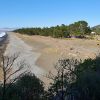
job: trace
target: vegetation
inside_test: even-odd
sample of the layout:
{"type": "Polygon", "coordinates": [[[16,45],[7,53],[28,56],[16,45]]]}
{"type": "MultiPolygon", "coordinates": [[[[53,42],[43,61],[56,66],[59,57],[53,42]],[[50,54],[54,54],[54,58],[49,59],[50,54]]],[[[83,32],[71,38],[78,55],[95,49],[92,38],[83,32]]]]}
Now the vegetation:
{"type": "MultiPolygon", "coordinates": [[[[1,88],[0,86],[1,90],[1,92],[0,90],[1,94],[0,97],[1,99],[0,100],[44,100],[42,99],[44,94],[44,89],[42,81],[39,80],[34,74],[28,73],[27,74],[23,74],[23,76],[19,77],[19,79],[11,85],[9,89],[6,91],[5,98],[3,99],[1,95],[2,95],[2,91],[1,93],[3,87],[2,86],[1,84],[1,88]]],[[[6,84],[6,86],[10,85],[10,83],[8,84],[6,84]]]]}
{"type": "Polygon", "coordinates": [[[5,100],[6,94],[7,91],[16,80],[27,71],[21,71],[25,68],[23,67],[29,67],[25,65],[28,65],[24,63],[26,62],[22,61],[18,61],[20,62],[15,64],[18,64],[18,69],[17,67],[14,71],[13,67],[15,62],[19,56],[19,53],[13,54],[15,55],[7,56],[3,55],[2,50],[0,53],[1,53],[0,60],[1,61],[0,70],[2,73],[1,72],[2,80],[2,85],[1,83],[2,87],[2,100],[5,100]]]}
{"type": "Polygon", "coordinates": [[[46,100],[42,98],[45,98],[44,93],[45,93],[44,89],[43,82],[33,74],[32,74],[23,68],[28,67],[30,67],[24,62],[26,61],[22,60],[17,62],[15,61],[20,57],[20,53],[16,53],[12,55],[8,56],[3,55],[2,51],[1,50],[2,56],[1,54],[0,59],[2,63],[0,65],[0,72],[1,70],[0,78],[2,75],[2,79],[0,83],[0,100],[46,100]],[[16,66],[16,68],[12,68],[15,66],[16,66]]]}
{"type": "Polygon", "coordinates": [[[100,35],[100,25],[98,25],[94,27],[92,29],[93,32],[96,32],[96,34],[100,35]]]}
{"type": "Polygon", "coordinates": [[[100,84],[99,86],[100,82],[100,76],[99,78],[100,72],[100,57],[95,58],[97,59],[86,59],[83,63],[80,59],[80,61],[74,59],[68,60],[70,59],[65,59],[59,60],[57,66],[56,65],[57,72],[58,72],[56,76],[52,75],[54,74],[49,75],[49,78],[53,79],[54,82],[51,85],[51,86],[48,91],[49,100],[100,100],[100,84]]]}
{"type": "Polygon", "coordinates": [[[90,27],[89,27],[87,22],[85,21],[79,21],[77,22],[76,22],[67,26],[67,25],[62,24],[61,26],[57,25],[58,26],[47,28],[49,27],[41,28],[24,28],[15,30],[14,32],[17,32],[22,34],[35,35],[50,36],[56,38],[70,37],[73,36],[80,37],[80,36],[84,37],[86,35],[91,33],[91,31],[90,27]]]}
{"type": "Polygon", "coordinates": [[[1,68],[3,69],[4,80],[0,85],[0,100],[100,100],[100,76],[100,56],[99,56],[94,59],[90,59],[90,58],[83,61],[81,59],[80,61],[76,59],[60,59],[55,66],[55,68],[57,72],[57,74],[55,75],[51,73],[48,74],[50,75],[47,75],[48,78],[53,80],[53,81],[47,91],[44,90],[44,85],[42,81],[33,74],[28,72],[23,73],[21,74],[17,77],[12,80],[12,78],[8,76],[10,75],[11,76],[18,72],[22,69],[24,64],[22,63],[21,62],[21,67],[19,67],[19,69],[11,73],[7,70],[11,70],[8,68],[12,68],[12,66],[14,62],[17,58],[19,56],[12,56],[11,58],[9,57],[3,57],[3,62],[5,62],[5,64],[3,63],[1,68]],[[9,80],[6,79],[10,78],[9,79],[9,80]]]}

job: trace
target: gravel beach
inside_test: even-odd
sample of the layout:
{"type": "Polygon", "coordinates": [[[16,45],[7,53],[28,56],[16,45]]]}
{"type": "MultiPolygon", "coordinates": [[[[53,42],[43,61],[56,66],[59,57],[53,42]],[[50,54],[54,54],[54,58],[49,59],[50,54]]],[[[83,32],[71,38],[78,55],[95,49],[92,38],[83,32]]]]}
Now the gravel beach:
{"type": "Polygon", "coordinates": [[[100,41],[96,40],[80,39],[60,39],[49,37],[39,36],[35,35],[33,36],[23,35],[16,33],[16,36],[22,39],[22,40],[33,48],[33,52],[41,53],[40,57],[37,59],[36,64],[41,68],[45,69],[47,71],[54,71],[54,65],[57,61],[58,59],[63,58],[68,58],[73,57],[77,59],[81,59],[94,58],[100,53],[100,41]]]}
{"type": "Polygon", "coordinates": [[[18,54],[19,52],[20,55],[17,59],[14,65],[14,69],[18,68],[17,67],[17,63],[19,63],[21,61],[25,61],[25,64],[28,64],[29,67],[23,69],[26,70],[27,70],[33,73],[37,76],[39,77],[40,76],[44,74],[45,72],[43,69],[35,65],[35,63],[41,54],[39,53],[33,52],[32,50],[33,48],[25,43],[25,42],[16,36],[15,33],[10,32],[8,33],[9,37],[9,43],[6,49],[5,54],[5,55],[10,56],[16,54],[18,54]]]}
{"type": "MultiPolygon", "coordinates": [[[[67,58],[74,57],[78,59],[82,59],[93,58],[100,52],[100,41],[95,40],[77,39],[57,39],[49,37],[39,36],[33,36],[23,35],[16,33],[15,33],[11,32],[13,33],[8,33],[9,35],[9,39],[10,41],[7,47],[5,54],[8,55],[12,55],[12,54],[20,52],[20,56],[16,62],[16,63],[20,61],[23,60],[25,60],[26,63],[30,65],[30,67],[23,70],[28,70],[35,74],[37,76],[44,82],[47,87],[50,82],[51,81],[44,76],[50,71],[53,73],[56,73],[55,70],[54,66],[60,57],[61,58],[67,58]]],[[[14,68],[16,69],[16,64],[15,64],[14,68]]]]}

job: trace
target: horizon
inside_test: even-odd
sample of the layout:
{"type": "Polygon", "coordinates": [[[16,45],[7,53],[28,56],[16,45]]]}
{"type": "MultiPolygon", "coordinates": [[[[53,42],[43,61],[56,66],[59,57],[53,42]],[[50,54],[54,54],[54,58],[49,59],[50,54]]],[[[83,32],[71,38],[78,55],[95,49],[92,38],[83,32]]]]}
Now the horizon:
{"type": "Polygon", "coordinates": [[[5,0],[1,0],[0,5],[1,3],[0,10],[1,14],[0,19],[0,28],[14,28],[31,27],[49,27],[63,24],[68,25],[72,23],[76,22],[80,20],[84,20],[88,22],[90,27],[92,27],[100,24],[100,15],[98,15],[99,10],[100,8],[99,3],[100,5],[100,1],[98,0],[90,0],[84,1],[76,0],[78,1],[72,0],[67,0],[69,1],[63,0],[43,0],[9,0],[11,1],[5,0]]]}

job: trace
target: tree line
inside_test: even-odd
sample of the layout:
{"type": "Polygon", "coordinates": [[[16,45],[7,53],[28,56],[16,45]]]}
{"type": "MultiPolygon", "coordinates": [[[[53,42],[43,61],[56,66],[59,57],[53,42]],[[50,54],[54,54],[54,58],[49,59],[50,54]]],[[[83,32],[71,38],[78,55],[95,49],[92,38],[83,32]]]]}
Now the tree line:
{"type": "Polygon", "coordinates": [[[57,26],[48,28],[49,27],[39,28],[24,28],[15,30],[14,32],[17,32],[22,34],[35,35],[50,36],[56,38],[63,38],[64,36],[64,38],[73,36],[80,37],[85,37],[83,36],[88,35],[92,32],[91,31],[90,27],[89,27],[87,22],[85,21],[79,21],[69,25],[65,25],[63,24],[59,26],[58,24],[57,26]]]}
{"type": "Polygon", "coordinates": [[[25,71],[24,72],[22,71],[24,67],[27,67],[25,63],[23,62],[20,63],[20,66],[18,63],[18,70],[17,68],[14,72],[13,69],[12,71],[14,62],[16,61],[19,55],[14,55],[10,57],[8,56],[2,56],[1,58],[3,62],[0,67],[1,70],[2,68],[3,74],[3,80],[0,84],[0,100],[100,100],[100,76],[100,56],[98,56],[94,59],[88,58],[90,59],[83,60],[85,61],[74,59],[75,58],[69,59],[59,59],[55,66],[56,72],[58,73],[54,74],[50,72],[48,75],[44,76],[46,77],[53,80],[47,90],[45,90],[45,86],[43,82],[33,74],[29,72],[25,71]],[[15,77],[11,77],[13,76],[16,76],[16,73],[22,72],[21,71],[23,72],[17,75],[19,76],[15,77]]]}

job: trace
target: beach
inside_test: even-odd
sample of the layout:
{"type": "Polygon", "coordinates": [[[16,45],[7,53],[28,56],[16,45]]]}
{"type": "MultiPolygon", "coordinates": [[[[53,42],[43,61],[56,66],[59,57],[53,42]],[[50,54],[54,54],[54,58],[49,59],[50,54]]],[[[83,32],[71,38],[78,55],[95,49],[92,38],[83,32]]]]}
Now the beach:
{"type": "Polygon", "coordinates": [[[94,40],[76,39],[58,39],[49,37],[39,36],[35,35],[35,36],[22,35],[17,33],[10,32],[12,33],[8,33],[9,35],[9,41],[10,39],[8,46],[7,46],[5,54],[8,55],[13,54],[17,52],[20,52],[20,56],[17,62],[24,59],[26,62],[26,63],[30,65],[30,67],[25,69],[28,70],[33,73],[38,77],[48,86],[48,85],[50,82],[50,81],[46,76],[50,71],[55,74],[56,73],[55,68],[54,68],[56,64],[59,59],[67,58],[71,58],[72,57],[78,59],[80,59],[95,58],[97,54],[98,55],[100,48],[100,44],[99,46],[100,41],[94,40]]]}
{"type": "Polygon", "coordinates": [[[19,56],[15,62],[13,66],[15,66],[12,68],[16,70],[17,66],[17,63],[21,62],[19,61],[23,61],[30,67],[26,67],[23,69],[33,73],[37,76],[40,77],[38,76],[42,76],[40,75],[46,72],[41,68],[39,68],[39,67],[35,65],[35,63],[40,55],[40,53],[37,53],[32,51],[32,47],[28,45],[22,40],[13,33],[9,32],[11,33],[8,33],[9,37],[9,45],[8,43],[7,47],[5,51],[5,55],[8,56],[13,56],[15,54],[19,54],[19,56]]]}
{"type": "Polygon", "coordinates": [[[26,43],[32,47],[34,52],[38,52],[41,53],[40,57],[37,59],[36,64],[41,67],[47,70],[48,71],[53,69],[55,67],[52,65],[56,64],[57,60],[60,59],[65,58],[69,58],[74,57],[72,58],[80,59],[95,58],[100,52],[100,41],[96,40],[80,39],[58,39],[49,37],[39,36],[35,36],[37,35],[33,36],[23,35],[17,33],[16,36],[18,36],[20,38],[26,43]]]}

